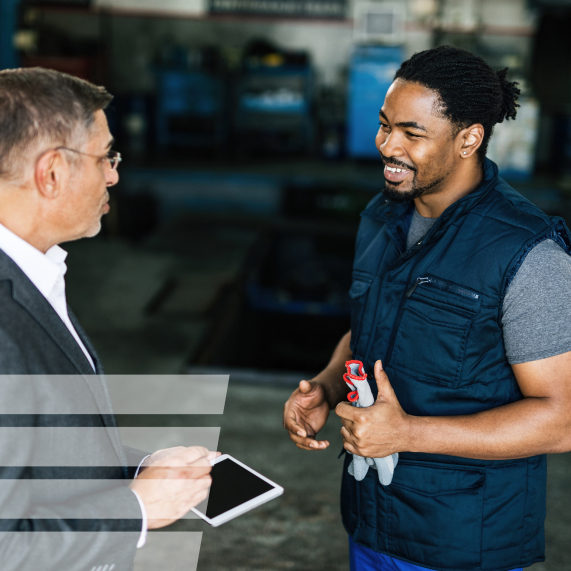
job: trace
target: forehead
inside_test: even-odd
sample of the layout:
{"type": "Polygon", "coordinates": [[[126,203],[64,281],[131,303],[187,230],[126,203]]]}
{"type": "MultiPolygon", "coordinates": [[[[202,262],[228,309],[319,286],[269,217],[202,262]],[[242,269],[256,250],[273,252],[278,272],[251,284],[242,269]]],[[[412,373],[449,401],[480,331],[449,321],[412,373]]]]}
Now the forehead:
{"type": "Polygon", "coordinates": [[[428,130],[440,130],[445,126],[449,126],[449,122],[439,111],[441,103],[437,93],[419,84],[398,79],[393,82],[386,95],[382,110],[391,124],[403,122],[415,122],[425,126],[428,130]]]}
{"type": "Polygon", "coordinates": [[[94,122],[90,130],[89,140],[87,144],[91,147],[95,147],[102,146],[104,149],[108,144],[111,137],[106,116],[102,110],[97,110],[94,115],[94,122]]]}

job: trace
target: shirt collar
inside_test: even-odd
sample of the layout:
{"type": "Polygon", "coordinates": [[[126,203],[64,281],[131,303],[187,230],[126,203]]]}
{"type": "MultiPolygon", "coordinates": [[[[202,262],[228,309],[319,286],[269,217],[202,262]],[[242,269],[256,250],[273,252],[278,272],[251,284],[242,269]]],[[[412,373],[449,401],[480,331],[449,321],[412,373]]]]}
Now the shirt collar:
{"type": "Polygon", "coordinates": [[[65,262],[67,252],[58,246],[53,246],[44,254],[1,224],[0,225],[0,249],[4,251],[19,267],[41,293],[44,297],[48,298],[58,280],[62,279],[67,269],[65,262]]]}

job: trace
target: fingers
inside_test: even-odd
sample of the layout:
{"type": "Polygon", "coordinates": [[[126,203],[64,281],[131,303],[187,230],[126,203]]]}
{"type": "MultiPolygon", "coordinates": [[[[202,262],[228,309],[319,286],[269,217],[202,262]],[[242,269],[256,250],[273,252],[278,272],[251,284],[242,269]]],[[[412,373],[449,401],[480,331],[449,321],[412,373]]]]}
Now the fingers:
{"type": "Polygon", "coordinates": [[[319,441],[314,438],[307,435],[307,431],[305,430],[294,420],[290,425],[289,432],[290,439],[300,448],[307,450],[323,450],[329,446],[329,442],[325,440],[319,441]]]}
{"type": "Polygon", "coordinates": [[[378,391],[377,401],[386,402],[391,402],[396,399],[397,401],[393,388],[387,375],[383,368],[382,361],[378,360],[375,364],[374,369],[374,373],[378,391]]]}
{"type": "Polygon", "coordinates": [[[207,457],[208,462],[212,462],[213,460],[221,455],[221,452],[217,451],[210,451],[207,457]]]}
{"type": "Polygon", "coordinates": [[[329,442],[325,440],[321,441],[316,440],[312,435],[310,436],[307,431],[296,421],[295,416],[291,416],[286,423],[286,429],[288,430],[290,438],[298,447],[307,450],[323,450],[329,446],[329,442]]]}
{"type": "Polygon", "coordinates": [[[312,451],[319,451],[324,450],[330,446],[330,443],[327,441],[316,441],[314,440],[308,443],[310,444],[302,443],[296,443],[297,447],[303,450],[312,451]]]}
{"type": "Polygon", "coordinates": [[[201,479],[179,480],[162,480],[154,490],[155,497],[153,502],[150,506],[153,518],[177,520],[185,514],[192,508],[199,504],[207,498],[211,484],[211,478],[207,476],[201,479]]]}
{"type": "Polygon", "coordinates": [[[343,445],[346,450],[354,454],[359,454],[353,435],[344,427],[341,428],[341,433],[343,440],[343,445]]]}
{"type": "Polygon", "coordinates": [[[353,442],[354,439],[352,434],[344,427],[342,427],[340,432],[345,443],[346,442],[353,442]]]}
{"type": "Polygon", "coordinates": [[[204,460],[208,461],[208,457],[210,453],[210,451],[204,447],[200,446],[193,446],[185,448],[181,453],[181,456],[187,464],[193,464],[200,460],[204,460]]]}
{"type": "Polygon", "coordinates": [[[173,466],[196,465],[204,465],[209,464],[208,459],[208,455],[211,453],[205,447],[199,446],[193,446],[191,447],[178,447],[162,451],[160,455],[158,453],[155,460],[151,459],[149,466],[173,466]]]}
{"type": "Polygon", "coordinates": [[[327,440],[319,441],[315,439],[316,434],[326,422],[329,411],[328,406],[324,399],[323,394],[319,390],[320,385],[312,381],[301,380],[298,387],[284,406],[283,426],[289,433],[290,438],[299,448],[307,450],[324,450],[330,445],[327,440]]]}
{"type": "Polygon", "coordinates": [[[308,436],[307,431],[298,423],[297,418],[295,413],[292,409],[289,413],[284,413],[284,428],[290,432],[290,436],[295,435],[304,438],[308,436]]]}
{"type": "Polygon", "coordinates": [[[183,516],[190,508],[194,507],[208,497],[209,490],[213,481],[210,476],[203,477],[205,478],[189,480],[181,485],[175,486],[174,489],[175,494],[173,499],[178,503],[180,503],[180,508],[183,516]]]}
{"type": "Polygon", "coordinates": [[[314,388],[313,385],[315,383],[310,383],[312,382],[305,380],[301,380],[299,386],[299,390],[304,394],[308,394],[314,388]]]}
{"type": "MultiPolygon", "coordinates": [[[[140,496],[145,506],[149,519],[149,529],[166,525],[167,521],[175,521],[201,502],[208,496],[208,491],[212,484],[211,467],[207,459],[208,453],[202,458],[202,454],[209,452],[196,446],[194,451],[185,452],[187,457],[191,458],[199,456],[198,460],[192,465],[182,463],[175,466],[154,465],[149,467],[136,479],[130,485],[140,496]],[[161,524],[160,520],[164,520],[161,524]]],[[[177,453],[165,461],[181,460],[181,453],[177,453]]],[[[212,452],[212,456],[218,455],[216,452],[212,452]]]]}
{"type": "Polygon", "coordinates": [[[148,480],[151,479],[156,480],[185,479],[203,479],[209,477],[212,468],[208,462],[204,466],[163,466],[157,465],[148,467],[145,471],[140,474],[137,480],[142,479],[148,480]]]}
{"type": "Polygon", "coordinates": [[[192,498],[192,501],[190,502],[189,509],[195,507],[208,498],[209,490],[208,488],[198,493],[192,498]]]}
{"type": "Polygon", "coordinates": [[[335,407],[335,412],[340,418],[352,420],[359,410],[358,408],[354,406],[347,402],[341,402],[335,407]]]}
{"type": "MultiPolygon", "coordinates": [[[[302,437],[307,437],[308,435],[306,429],[298,423],[295,408],[291,406],[288,406],[289,400],[284,407],[284,418],[283,425],[285,429],[292,433],[302,437]]],[[[299,384],[299,392],[304,395],[308,395],[314,388],[315,383],[309,381],[303,380],[299,384]]]]}

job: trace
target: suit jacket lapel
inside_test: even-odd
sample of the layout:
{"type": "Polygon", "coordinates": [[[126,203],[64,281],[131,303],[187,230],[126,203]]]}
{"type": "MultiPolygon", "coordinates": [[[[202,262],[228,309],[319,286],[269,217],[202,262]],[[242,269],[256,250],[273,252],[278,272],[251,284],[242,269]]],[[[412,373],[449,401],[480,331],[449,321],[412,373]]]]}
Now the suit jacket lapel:
{"type": "Polygon", "coordinates": [[[51,305],[29,279],[20,268],[4,251],[0,250],[0,279],[9,279],[12,284],[12,296],[15,301],[22,306],[52,339],[63,352],[74,366],[79,374],[93,374],[93,369],[87,358],[66,326],[51,305]]]}
{"type": "Polygon", "coordinates": [[[50,304],[19,268],[16,268],[22,276],[15,275],[11,277],[13,299],[23,307],[52,339],[64,353],[80,374],[85,375],[92,375],[94,371],[85,355],[66,326],[50,304]]]}
{"type": "Polygon", "coordinates": [[[109,428],[108,433],[111,440],[122,462],[123,466],[127,466],[127,459],[125,453],[124,447],[121,440],[116,419],[113,410],[112,402],[104,375],[103,367],[95,349],[87,335],[68,305],[68,314],[72,323],[82,342],[88,351],[92,358],[96,368],[96,375],[91,375],[85,378],[97,399],[105,402],[105,410],[109,412],[103,416],[104,424],[109,428]]]}
{"type": "Polygon", "coordinates": [[[94,347],[91,342],[77,318],[68,305],[68,315],[72,323],[82,342],[86,348],[90,355],[94,363],[96,371],[96,374],[100,375],[104,374],[103,366],[94,347]]]}
{"type": "Polygon", "coordinates": [[[68,314],[80,338],[86,347],[92,358],[96,367],[96,374],[79,345],[51,305],[9,256],[0,250],[0,277],[9,279],[12,283],[12,298],[24,308],[69,359],[88,386],[100,412],[109,437],[121,461],[126,465],[126,457],[119,433],[110,398],[104,378],[98,375],[103,375],[103,368],[94,348],[72,312],[68,314]]]}

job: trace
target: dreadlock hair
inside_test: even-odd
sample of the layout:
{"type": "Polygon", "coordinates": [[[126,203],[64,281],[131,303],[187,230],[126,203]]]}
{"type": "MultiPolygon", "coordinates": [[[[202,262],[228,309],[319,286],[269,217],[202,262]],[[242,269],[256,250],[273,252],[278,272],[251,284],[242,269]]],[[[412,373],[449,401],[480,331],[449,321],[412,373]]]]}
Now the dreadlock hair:
{"type": "Polygon", "coordinates": [[[506,78],[508,68],[495,72],[482,58],[466,50],[446,45],[416,53],[401,65],[394,78],[417,83],[437,93],[440,100],[438,111],[454,125],[456,134],[462,129],[479,122],[484,128],[484,137],[478,152],[480,160],[484,160],[490,138],[492,134],[494,125],[508,119],[515,119],[518,105],[517,100],[520,93],[517,82],[509,82],[506,78]]]}

